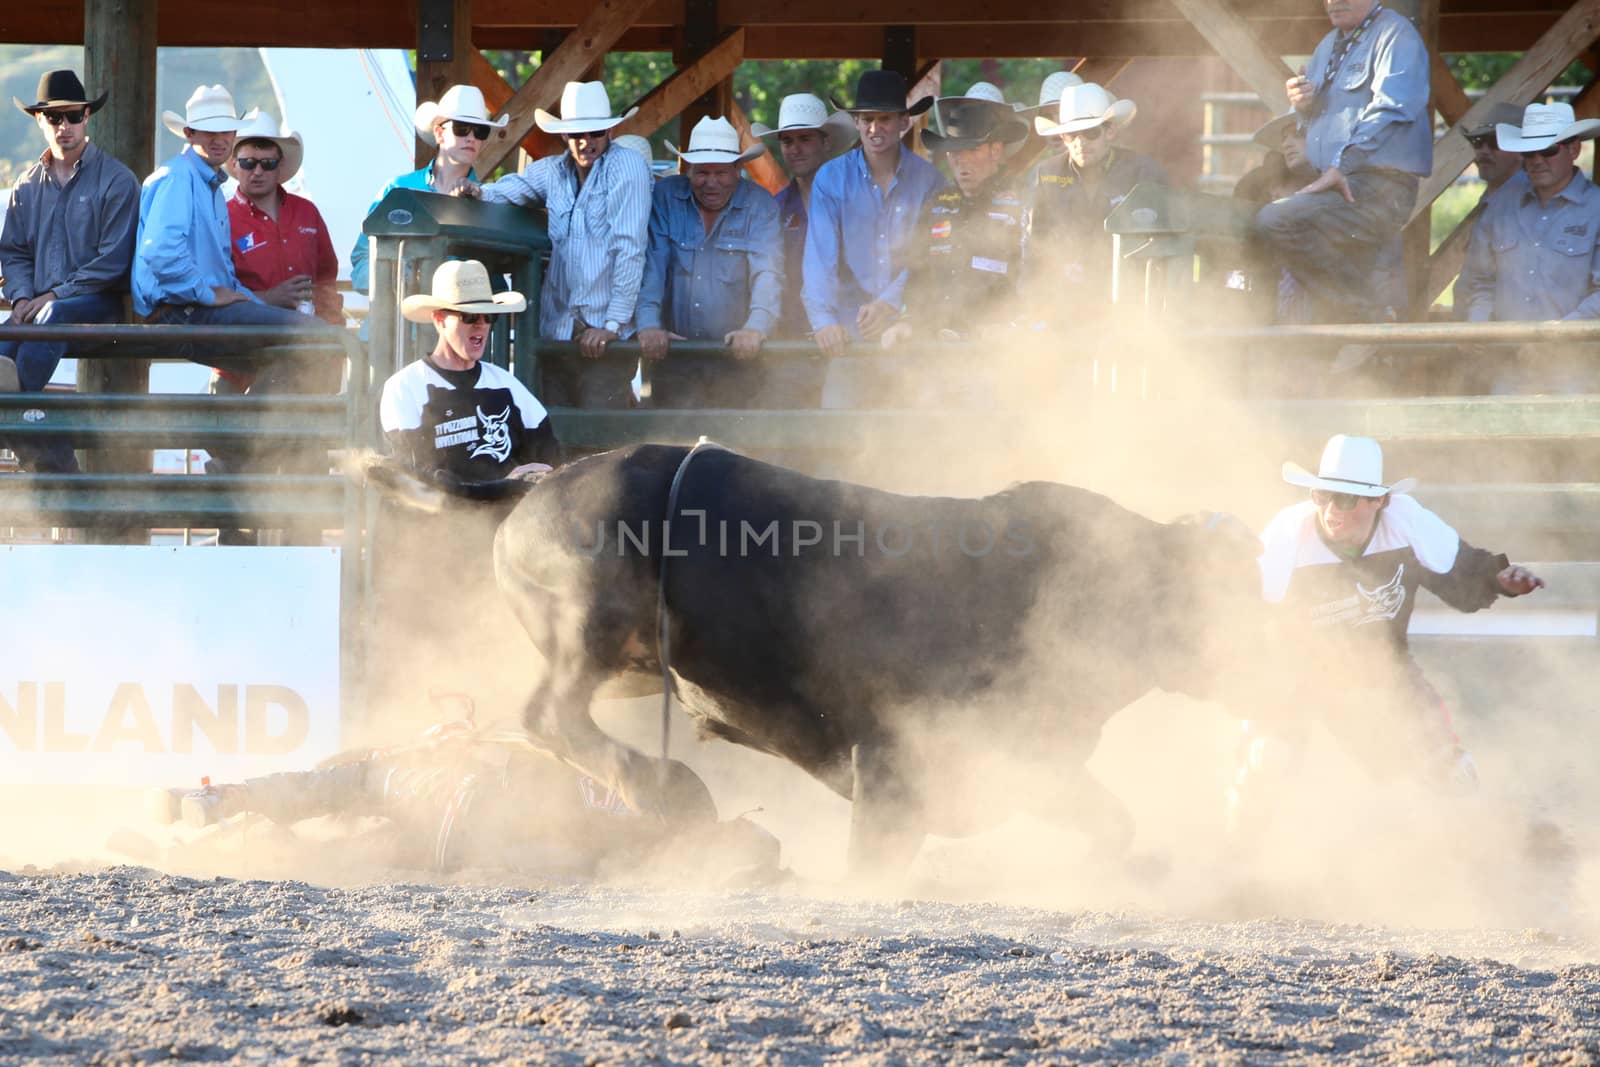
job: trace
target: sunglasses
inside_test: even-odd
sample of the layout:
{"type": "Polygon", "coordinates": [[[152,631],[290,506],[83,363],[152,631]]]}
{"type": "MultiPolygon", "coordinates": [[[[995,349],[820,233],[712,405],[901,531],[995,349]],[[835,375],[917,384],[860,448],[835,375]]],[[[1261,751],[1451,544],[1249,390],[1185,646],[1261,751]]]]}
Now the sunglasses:
{"type": "Polygon", "coordinates": [[[1331,502],[1338,511],[1349,511],[1355,509],[1361,502],[1372,498],[1349,493],[1341,493],[1318,489],[1311,490],[1311,499],[1319,508],[1324,507],[1331,502]]]}
{"type": "Polygon", "coordinates": [[[1543,158],[1552,158],[1558,154],[1565,145],[1565,142],[1559,142],[1540,150],[1522,153],[1525,156],[1537,156],[1543,158]]]}
{"type": "Polygon", "coordinates": [[[468,326],[488,323],[491,319],[490,315],[482,313],[472,313],[450,312],[459,318],[461,323],[468,326]]]}
{"type": "Polygon", "coordinates": [[[456,120],[452,120],[450,124],[453,134],[458,138],[465,138],[470,136],[480,141],[487,141],[490,135],[491,127],[485,124],[477,124],[456,120]]]}
{"type": "Polygon", "coordinates": [[[1468,144],[1475,150],[1485,147],[1496,147],[1496,138],[1494,134],[1482,134],[1480,135],[1467,137],[1468,144]]]}
{"type": "Polygon", "coordinates": [[[86,109],[80,108],[67,111],[52,111],[42,112],[49,125],[58,126],[64,122],[68,124],[75,125],[82,123],[86,116],[86,109]]]}
{"type": "Polygon", "coordinates": [[[1099,139],[1103,134],[1103,126],[1096,126],[1085,130],[1077,131],[1068,135],[1085,141],[1094,141],[1099,139]]]}
{"type": "Polygon", "coordinates": [[[281,160],[277,159],[245,158],[235,158],[235,164],[241,169],[248,172],[259,168],[266,172],[272,172],[278,169],[281,160]]]}

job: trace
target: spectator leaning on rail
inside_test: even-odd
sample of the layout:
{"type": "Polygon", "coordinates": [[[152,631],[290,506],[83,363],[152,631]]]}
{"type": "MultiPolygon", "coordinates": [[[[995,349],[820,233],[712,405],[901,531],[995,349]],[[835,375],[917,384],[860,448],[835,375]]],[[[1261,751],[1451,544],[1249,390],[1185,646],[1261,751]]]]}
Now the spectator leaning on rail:
{"type": "Polygon", "coordinates": [[[1153,159],[1114,145],[1119,132],[1138,112],[1134,101],[1119,99],[1098,84],[1086,83],[1064,88],[1058,106],[1058,123],[1042,115],[1034,116],[1034,128],[1041,137],[1060,137],[1066,153],[1040,164],[1034,174],[1026,247],[1030,284],[1038,315],[1045,320],[1071,320],[1108,302],[1113,243],[1103,227],[1108,214],[1138,184],[1145,182],[1167,183],[1167,174],[1153,159]]]}
{"type": "Polygon", "coordinates": [[[761,139],[776,136],[783,161],[792,179],[776,197],[784,255],[784,287],[783,310],[775,336],[795,340],[811,333],[802,298],[803,264],[809,207],[815,176],[824,163],[853,144],[857,135],[850,114],[839,110],[830,114],[822,100],[811,93],[786,95],[781,101],[776,129],[753,122],[752,133],[761,139]]]}
{"type": "Polygon", "coordinates": [[[1265,205],[1256,217],[1255,232],[1271,259],[1286,266],[1310,293],[1322,320],[1377,321],[1385,316],[1373,280],[1380,253],[1399,233],[1415,204],[1419,180],[1432,170],[1432,135],[1429,117],[1429,58],[1419,33],[1405,17],[1372,0],[1325,0],[1332,28],[1313,53],[1309,69],[1286,82],[1290,103],[1307,123],[1307,158],[1320,176],[1291,197],[1265,205]]]}
{"type": "MultiPolygon", "coordinates": [[[[491,119],[481,90],[469,85],[455,85],[448,88],[437,102],[428,101],[419,105],[414,114],[414,127],[422,140],[438,148],[435,158],[419,169],[402,174],[387,184],[368,208],[368,215],[387,194],[397,188],[448,194],[464,181],[476,181],[475,163],[483,146],[495,130],[506,126],[510,119],[504,115],[497,121],[491,119]]],[[[362,292],[370,292],[369,239],[362,233],[350,253],[352,289],[362,292]]]]}
{"type": "MultiPolygon", "coordinates": [[[[1477,204],[1459,225],[1468,240],[1493,196],[1507,189],[1527,188],[1521,155],[1499,148],[1495,128],[1502,123],[1513,126],[1521,126],[1523,108],[1509,103],[1498,103],[1493,106],[1482,119],[1470,127],[1462,127],[1462,133],[1473,149],[1476,168],[1485,188],[1477,204]]],[[[1470,267],[1465,262],[1453,290],[1452,309],[1455,318],[1465,320],[1472,286],[1470,267]]]]}
{"type": "Polygon", "coordinates": [[[1310,624],[1318,647],[1308,649],[1295,677],[1302,701],[1276,711],[1271,723],[1247,723],[1241,765],[1229,798],[1229,822],[1236,833],[1258,830],[1276,806],[1273,788],[1284,786],[1297,769],[1311,722],[1300,711],[1313,707],[1326,726],[1371,769],[1419,778],[1436,786],[1474,787],[1476,770],[1455,734],[1448,710],[1409,654],[1407,631],[1419,585],[1461,612],[1472,612],[1543,587],[1544,582],[1524,567],[1466,543],[1452,527],[1409,495],[1413,481],[1384,482],[1382,448],[1374,439],[1336,435],[1327,442],[1316,475],[1293,463],[1284,463],[1283,481],[1310,490],[1310,499],[1280,510],[1263,531],[1260,564],[1265,600],[1285,607],[1292,619],[1310,624]]]}
{"type": "Polygon", "coordinates": [[[1023,203],[1018,181],[1002,174],[1002,159],[1007,147],[1025,140],[1028,131],[1009,106],[972,98],[949,98],[938,101],[938,114],[943,132],[924,131],[923,141],[935,154],[943,154],[955,183],[928,198],[920,216],[905,294],[906,316],[885,331],[881,342],[886,349],[918,333],[956,340],[984,327],[1008,324],[1015,312],[1023,229],[1023,203]]]}
{"type": "Polygon", "coordinates": [[[379,419],[391,448],[410,467],[427,478],[479,482],[548,471],[559,450],[545,410],[522,383],[501,367],[481,362],[495,316],[520,312],[527,306],[523,295],[513,292],[493,293],[485,266],[474,259],[441,263],[434,274],[430,293],[407,296],[402,302],[402,315],[411,322],[432,323],[439,335],[435,350],[391,375],[382,388],[379,419]]]}
{"type": "Polygon", "coordinates": [[[687,171],[661,180],[654,189],[645,272],[638,305],[639,340],[645,359],[658,363],[652,370],[652,405],[659,407],[755,407],[764,382],[759,364],[752,363],[781,315],[784,272],[777,203],[762,187],[741,178],[742,164],[766,152],[760,143],[741,151],[739,133],[726,118],[703,117],[694,127],[685,152],[668,143],[687,171]],[[738,364],[719,359],[668,358],[671,340],[707,341],[728,346],[738,364]]]}
{"type": "MultiPolygon", "coordinates": [[[[189,142],[182,152],[155,171],[144,183],[140,200],[139,231],[132,276],[135,309],[153,323],[170,325],[303,327],[319,325],[318,320],[289,308],[271,306],[242,287],[234,270],[228,208],[219,188],[224,180],[223,167],[231,159],[237,130],[245,123],[236,113],[232,97],[223,86],[198,87],[187,102],[185,117],[167,111],[162,118],[169,129],[189,142]]],[[[312,392],[325,372],[327,355],[312,357],[287,356],[260,370],[251,392],[312,392]]],[[[241,343],[204,343],[185,346],[184,356],[214,366],[242,349],[260,348],[261,341],[241,343]]]]}
{"type": "Polygon", "coordinates": [[[820,168],[813,186],[803,266],[802,296],[816,343],[829,356],[841,355],[848,340],[877,341],[901,313],[912,236],[924,201],[946,183],[937,168],[901,145],[914,117],[932,107],[933,97],[925,97],[908,106],[906,80],[895,71],[866,71],[859,77],[853,105],[833,99],[836,107],[851,114],[862,144],[820,168]]]}
{"type": "MultiPolygon", "coordinates": [[[[543,131],[565,137],[568,152],[534,161],[525,171],[482,186],[463,182],[456,193],[495,202],[545,208],[552,251],[541,294],[540,335],[549,340],[576,340],[585,360],[598,360],[609,342],[631,335],[643,269],[652,190],[650,167],[637,153],[612,146],[610,131],[637,111],[614,117],[602,82],[567,82],[562,95],[560,118],[538,108],[534,118],[543,131]]],[[[633,368],[619,363],[588,363],[570,358],[543,356],[540,361],[545,400],[553,406],[626,407],[631,405],[633,368]]]]}
{"type": "MultiPolygon", "coordinates": [[[[267,304],[311,314],[330,325],[343,326],[342,299],[337,290],[338,262],[326,224],[313,202],[282,189],[299,172],[303,159],[303,144],[298,132],[281,133],[273,116],[252,110],[237,135],[229,169],[239,184],[228,204],[233,264],[240,283],[267,304]]],[[[241,392],[250,385],[251,375],[235,371],[217,371],[212,383],[214,392],[241,392]]],[[[339,364],[329,360],[322,391],[336,392],[339,385],[339,364]]]]}
{"type": "MultiPolygon", "coordinates": [[[[129,168],[90,142],[86,122],[105,103],[107,92],[90,101],[75,72],[60,69],[41,75],[34,105],[15,104],[35,120],[48,146],[41,158],[25,170],[11,191],[0,241],[0,277],[4,277],[4,295],[12,301],[12,323],[46,325],[121,321],[137,225],[138,181],[129,168]]],[[[0,391],[42,391],[69,345],[65,342],[17,342],[0,340],[0,391]]],[[[69,473],[78,470],[74,453],[67,442],[20,438],[9,444],[24,469],[44,473],[69,473]]]]}

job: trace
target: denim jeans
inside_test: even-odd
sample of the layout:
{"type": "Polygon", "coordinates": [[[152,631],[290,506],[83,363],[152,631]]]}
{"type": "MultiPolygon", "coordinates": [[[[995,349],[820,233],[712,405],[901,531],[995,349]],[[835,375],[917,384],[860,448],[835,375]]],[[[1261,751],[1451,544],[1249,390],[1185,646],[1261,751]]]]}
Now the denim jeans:
{"type": "MultiPolygon", "coordinates": [[[[15,360],[22,392],[41,392],[50,379],[72,342],[64,341],[0,341],[0,355],[15,360]]],[[[34,320],[34,325],[66,325],[84,323],[116,323],[122,321],[124,312],[122,294],[94,293],[54,300],[42,309],[34,320]]],[[[16,439],[7,443],[24,469],[38,473],[73,473],[79,469],[70,443],[61,439],[30,437],[16,439]]]]}

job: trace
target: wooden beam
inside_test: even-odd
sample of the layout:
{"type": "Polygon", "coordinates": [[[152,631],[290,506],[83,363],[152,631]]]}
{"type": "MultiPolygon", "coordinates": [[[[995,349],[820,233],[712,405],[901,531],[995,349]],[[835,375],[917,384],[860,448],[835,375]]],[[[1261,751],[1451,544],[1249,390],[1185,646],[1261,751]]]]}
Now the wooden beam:
{"type": "Polygon", "coordinates": [[[1211,44],[1228,65],[1261,97],[1273,114],[1281,114],[1289,108],[1285,83],[1294,73],[1282,60],[1281,54],[1264,45],[1253,28],[1223,0],[1172,0],[1185,17],[1211,44]]]}
{"type": "Polygon", "coordinates": [[[1600,0],[1576,0],[1573,4],[1541,38],[1469,110],[1454,126],[1435,142],[1432,174],[1423,181],[1411,218],[1417,218],[1454,181],[1471,161],[1473,151],[1459,129],[1480,121],[1496,103],[1507,102],[1523,107],[1544,91],[1561,71],[1600,36],[1600,0]]]}
{"type": "Polygon", "coordinates": [[[716,45],[687,68],[679,70],[640,101],[638,113],[617,128],[617,133],[636,133],[649,137],[711,88],[730,77],[744,57],[745,29],[737,28],[723,35],[716,45]]]}
{"type": "MultiPolygon", "coordinates": [[[[764,142],[769,151],[743,164],[745,174],[753,181],[775,196],[788,184],[789,179],[775,158],[772,149],[775,139],[770,142],[764,142]]],[[[749,117],[735,100],[730,107],[729,120],[739,132],[741,149],[745,149],[756,143],[762,143],[753,134],[749,117]]]]}
{"type": "MultiPolygon", "coordinates": [[[[1406,321],[1425,321],[1431,303],[1425,296],[1429,270],[1431,239],[1431,207],[1414,214],[1402,233],[1403,277],[1405,281],[1405,308],[1396,308],[1406,321]]],[[[1433,62],[1439,54],[1437,49],[1440,17],[1440,0],[1419,0],[1415,23],[1430,58],[1430,82],[1433,62]]],[[[1431,116],[1431,110],[1425,109],[1425,114],[1431,116]]]]}
{"type": "MultiPolygon", "coordinates": [[[[472,57],[471,83],[481,90],[492,113],[499,114],[514,96],[514,89],[476,48],[472,57]]],[[[546,133],[534,126],[520,142],[520,147],[533,159],[559,154],[566,149],[560,137],[546,133]]],[[[507,131],[499,130],[491,134],[491,145],[503,140],[508,141],[507,131]]],[[[480,175],[487,181],[490,172],[480,169],[480,175]]]]}
{"type": "Polygon", "coordinates": [[[651,0],[594,0],[587,14],[574,30],[517,91],[499,113],[510,117],[503,138],[498,138],[481,153],[478,165],[481,174],[495,169],[535,127],[534,110],[552,106],[559,100],[565,84],[580,77],[584,70],[610,50],[640,12],[648,6],[651,0]]]}
{"type": "MultiPolygon", "coordinates": [[[[472,0],[413,0],[418,14],[416,97],[418,102],[438,100],[451,85],[470,83],[471,59],[476,53],[472,43],[472,0]]],[[[414,139],[415,162],[420,167],[432,159],[435,149],[419,138],[414,139]]]]}
{"type": "MultiPolygon", "coordinates": [[[[719,17],[717,0],[683,0],[683,18],[672,52],[673,65],[679,70],[689,69],[717,44],[722,32],[719,17]]],[[[676,141],[679,146],[687,145],[695,125],[705,118],[728,117],[733,104],[732,71],[728,75],[711,84],[704,93],[684,107],[678,115],[676,141]]]]}
{"type": "Polygon", "coordinates": [[[1465,264],[1471,233],[1477,217],[1476,210],[1463,218],[1428,259],[1423,292],[1427,306],[1431,307],[1458,276],[1465,264]]]}
{"type": "Polygon", "coordinates": [[[1471,107],[1471,101],[1458,82],[1440,53],[1434,50],[1430,55],[1430,84],[1433,106],[1448,125],[1457,124],[1471,107]]]}
{"type": "Polygon", "coordinates": [[[1600,118],[1600,83],[1600,77],[1590,79],[1578,95],[1571,100],[1577,120],[1589,119],[1600,118]]]}
{"type": "Polygon", "coordinates": [[[1082,58],[1073,68],[1073,72],[1077,74],[1086,82],[1091,82],[1107,88],[1134,62],[1131,56],[1100,56],[1082,58]]]}

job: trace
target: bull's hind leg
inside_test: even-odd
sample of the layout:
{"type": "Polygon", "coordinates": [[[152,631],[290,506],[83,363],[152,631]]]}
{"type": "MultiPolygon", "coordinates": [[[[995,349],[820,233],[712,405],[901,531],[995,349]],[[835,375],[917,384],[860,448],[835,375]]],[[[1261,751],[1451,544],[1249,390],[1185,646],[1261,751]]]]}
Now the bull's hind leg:
{"type": "Polygon", "coordinates": [[[847,862],[850,876],[872,882],[885,882],[903,875],[920,848],[925,836],[925,817],[922,803],[893,745],[881,742],[864,742],[853,746],[851,755],[854,782],[847,862]]]}

